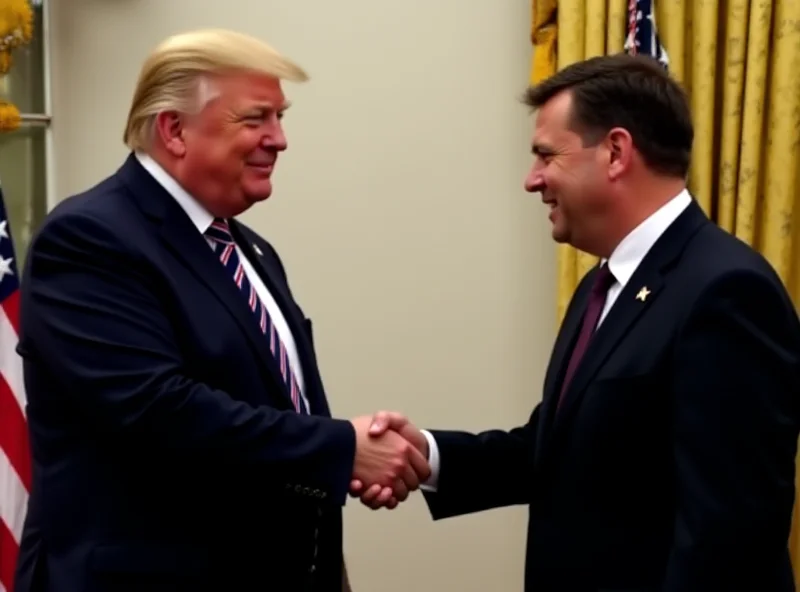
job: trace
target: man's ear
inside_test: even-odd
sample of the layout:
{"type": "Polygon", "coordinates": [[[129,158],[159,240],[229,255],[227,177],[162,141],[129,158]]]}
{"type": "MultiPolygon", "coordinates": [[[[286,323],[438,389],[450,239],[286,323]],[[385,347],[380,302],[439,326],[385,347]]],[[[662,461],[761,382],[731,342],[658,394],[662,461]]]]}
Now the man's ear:
{"type": "Polygon", "coordinates": [[[176,111],[163,111],[156,116],[155,125],[155,132],[159,137],[167,151],[175,157],[180,157],[184,156],[186,149],[184,138],[184,121],[182,115],[176,111]]]}
{"type": "Polygon", "coordinates": [[[623,128],[613,128],[608,133],[604,141],[607,149],[608,159],[608,172],[609,180],[613,181],[617,179],[627,171],[631,165],[633,158],[634,145],[630,133],[623,128]]]}

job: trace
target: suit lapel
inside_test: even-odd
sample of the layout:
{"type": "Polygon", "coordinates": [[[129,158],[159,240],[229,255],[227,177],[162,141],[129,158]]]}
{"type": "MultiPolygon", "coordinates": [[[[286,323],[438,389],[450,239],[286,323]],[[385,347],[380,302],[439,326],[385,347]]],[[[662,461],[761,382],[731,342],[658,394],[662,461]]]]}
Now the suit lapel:
{"type": "Polygon", "coordinates": [[[278,385],[286,401],[292,407],[290,394],[284,383],[278,366],[269,348],[268,341],[260,331],[246,302],[235,283],[217,259],[205,239],[178,204],[169,194],[131,155],[117,174],[135,194],[136,202],[148,216],[159,225],[159,236],[166,246],[195,276],[201,283],[205,284],[240,327],[266,369],[278,385]]]}
{"type": "Polygon", "coordinates": [[[304,394],[313,412],[327,414],[328,410],[320,393],[320,388],[316,379],[316,362],[312,347],[304,325],[304,319],[296,306],[279,271],[274,268],[263,255],[261,251],[256,251],[257,245],[238,222],[230,220],[231,230],[237,244],[244,253],[264,283],[280,309],[289,327],[296,345],[301,366],[298,370],[303,373],[305,390],[304,394]]]}
{"type": "Polygon", "coordinates": [[[602,366],[606,359],[656,298],[663,284],[660,272],[641,268],[637,271],[619,295],[606,317],[592,338],[584,355],[564,395],[560,410],[556,415],[554,429],[561,423],[570,417],[586,388],[602,366]],[[643,299],[636,297],[643,288],[650,293],[643,299]]]}
{"type": "Polygon", "coordinates": [[[591,279],[588,278],[581,283],[576,291],[574,301],[570,304],[558,334],[547,370],[544,383],[541,418],[537,435],[536,457],[539,458],[544,449],[551,426],[552,428],[560,388],[570,355],[576,341],[581,328],[584,312],[588,304],[589,288],[591,279]]]}
{"type": "MultiPolygon", "coordinates": [[[[555,415],[550,435],[554,437],[568,425],[571,418],[576,412],[584,393],[607,359],[657,298],[667,281],[668,272],[676,263],[689,240],[703,225],[710,222],[694,200],[654,244],[617,298],[606,317],[594,335],[574,376],[564,395],[561,407],[555,415]]],[[[557,377],[553,379],[548,393],[552,402],[557,399],[562,377],[586,307],[588,296],[584,295],[584,302],[576,315],[577,319],[568,329],[570,338],[559,364],[557,377]]]]}

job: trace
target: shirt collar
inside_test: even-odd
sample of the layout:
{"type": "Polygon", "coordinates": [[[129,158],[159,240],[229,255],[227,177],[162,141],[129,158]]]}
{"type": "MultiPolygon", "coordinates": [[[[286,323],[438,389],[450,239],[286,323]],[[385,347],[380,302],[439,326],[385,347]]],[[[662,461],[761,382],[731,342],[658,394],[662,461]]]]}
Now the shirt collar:
{"type": "Polygon", "coordinates": [[[608,259],[609,269],[618,283],[624,287],[654,244],[666,230],[690,204],[692,199],[688,191],[684,190],[641,223],[622,240],[608,259]]]}
{"type": "Polygon", "coordinates": [[[207,231],[214,219],[212,215],[151,157],[143,153],[138,152],[134,155],[140,163],[169,194],[173,197],[185,212],[199,232],[203,234],[207,231]]]}

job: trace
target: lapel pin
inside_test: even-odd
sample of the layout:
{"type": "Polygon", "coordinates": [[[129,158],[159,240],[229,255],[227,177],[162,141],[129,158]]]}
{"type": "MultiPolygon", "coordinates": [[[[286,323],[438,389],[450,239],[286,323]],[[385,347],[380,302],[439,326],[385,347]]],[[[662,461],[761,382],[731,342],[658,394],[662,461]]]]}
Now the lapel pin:
{"type": "Polygon", "coordinates": [[[260,249],[257,244],[253,243],[253,248],[255,252],[258,256],[263,256],[263,252],[260,249]]]}
{"type": "Polygon", "coordinates": [[[651,293],[649,289],[645,286],[640,289],[640,290],[637,294],[635,299],[645,302],[647,298],[650,294],[651,293]]]}

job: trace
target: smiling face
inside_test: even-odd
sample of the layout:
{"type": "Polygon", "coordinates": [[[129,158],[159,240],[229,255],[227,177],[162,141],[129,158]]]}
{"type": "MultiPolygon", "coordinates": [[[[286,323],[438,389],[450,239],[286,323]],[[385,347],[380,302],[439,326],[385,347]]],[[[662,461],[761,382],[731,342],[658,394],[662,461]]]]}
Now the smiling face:
{"type": "Polygon", "coordinates": [[[178,182],[213,215],[226,218],[238,215],[256,203],[267,199],[273,193],[271,176],[279,154],[288,147],[280,120],[287,105],[278,78],[254,73],[235,73],[215,77],[211,80],[208,92],[213,92],[212,98],[198,114],[190,115],[167,112],[159,115],[157,125],[167,150],[171,155],[175,164],[172,172],[178,182]]]}
{"type": "Polygon", "coordinates": [[[570,127],[571,95],[567,92],[562,92],[543,105],[537,114],[532,148],[535,159],[531,170],[525,182],[525,189],[530,192],[541,192],[542,200],[550,209],[549,215],[552,225],[552,235],[555,241],[569,244],[592,253],[593,238],[602,231],[603,221],[609,210],[611,194],[607,164],[608,160],[603,141],[593,146],[585,146],[582,137],[570,127]]]}

